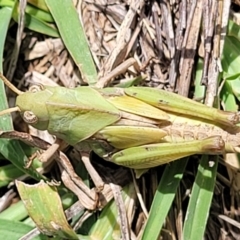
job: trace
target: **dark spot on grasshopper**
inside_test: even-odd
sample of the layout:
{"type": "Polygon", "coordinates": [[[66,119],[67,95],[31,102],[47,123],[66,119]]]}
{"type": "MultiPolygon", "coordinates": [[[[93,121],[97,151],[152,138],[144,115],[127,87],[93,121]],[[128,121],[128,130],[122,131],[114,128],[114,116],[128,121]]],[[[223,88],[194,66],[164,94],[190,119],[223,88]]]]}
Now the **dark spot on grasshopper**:
{"type": "Polygon", "coordinates": [[[123,156],[124,156],[124,153],[123,152],[119,152],[120,155],[123,156]]]}
{"type": "Polygon", "coordinates": [[[162,104],[164,104],[168,105],[169,103],[161,99],[158,101],[158,102],[162,104]]]}

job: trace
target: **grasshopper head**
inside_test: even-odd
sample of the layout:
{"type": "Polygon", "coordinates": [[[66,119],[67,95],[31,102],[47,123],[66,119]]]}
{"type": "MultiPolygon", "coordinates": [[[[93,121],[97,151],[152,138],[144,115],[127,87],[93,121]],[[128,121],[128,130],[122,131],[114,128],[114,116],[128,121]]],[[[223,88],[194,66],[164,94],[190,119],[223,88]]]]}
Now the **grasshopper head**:
{"type": "Polygon", "coordinates": [[[51,87],[45,87],[41,85],[37,85],[30,87],[29,91],[27,92],[23,92],[19,90],[0,72],[0,79],[14,92],[18,95],[16,101],[16,107],[11,108],[4,110],[0,112],[0,115],[2,115],[16,111],[20,112],[25,122],[31,125],[40,130],[46,130],[48,127],[49,119],[49,115],[48,111],[46,107],[46,103],[50,97],[51,97],[52,93],[51,87]]]}
{"type": "Polygon", "coordinates": [[[18,107],[24,121],[29,124],[40,130],[46,130],[48,126],[49,119],[49,115],[48,111],[46,107],[46,103],[51,95],[52,95],[52,92],[43,86],[37,85],[33,85],[35,86],[30,87],[29,91],[21,94],[17,96],[16,102],[16,106],[18,107]]]}

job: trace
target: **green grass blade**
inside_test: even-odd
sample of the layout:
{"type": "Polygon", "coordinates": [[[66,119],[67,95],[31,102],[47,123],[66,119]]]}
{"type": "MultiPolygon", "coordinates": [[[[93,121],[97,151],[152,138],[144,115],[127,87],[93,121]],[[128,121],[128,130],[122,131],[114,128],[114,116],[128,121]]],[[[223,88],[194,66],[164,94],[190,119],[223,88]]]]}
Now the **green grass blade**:
{"type": "Polygon", "coordinates": [[[49,11],[47,6],[45,0],[28,0],[28,4],[29,3],[37,8],[38,8],[44,11],[49,11]]]}
{"type": "MultiPolygon", "coordinates": [[[[213,194],[213,190],[215,185],[215,179],[217,171],[217,162],[213,168],[209,168],[209,162],[207,156],[203,156],[199,166],[197,174],[189,202],[184,225],[183,239],[203,239],[208,218],[213,194]]],[[[202,59],[198,59],[197,70],[195,81],[195,91],[194,96],[200,99],[204,99],[205,93],[205,87],[201,85],[202,71],[203,66],[202,59]]]]}
{"type": "MultiPolygon", "coordinates": [[[[237,81],[226,81],[222,89],[221,94],[221,98],[224,103],[224,106],[225,110],[230,111],[238,111],[238,104],[234,95],[234,91],[237,91],[235,90],[240,89],[240,85],[239,80],[235,80],[237,81]],[[239,85],[237,86],[233,87],[235,86],[233,85],[239,85]]],[[[238,96],[236,97],[239,99],[240,96],[238,96]]]]}
{"type": "MultiPolygon", "coordinates": [[[[17,240],[24,236],[26,234],[34,228],[23,223],[11,221],[4,219],[5,220],[0,219],[0,233],[1,239],[8,240],[17,240]]],[[[43,235],[44,234],[40,234],[40,235],[33,238],[31,239],[36,240],[45,240],[49,239],[48,237],[43,235]]]]}
{"type": "MultiPolygon", "coordinates": [[[[117,205],[115,201],[113,200],[107,204],[101,212],[99,217],[96,223],[92,226],[90,232],[89,230],[88,236],[79,235],[81,240],[86,240],[91,239],[89,240],[97,239],[105,240],[120,239],[124,239],[122,238],[121,238],[121,234],[119,222],[117,217],[118,213],[117,205]]],[[[134,198],[136,198],[135,194],[135,190],[133,185],[131,182],[130,184],[124,187],[121,192],[126,210],[127,210],[132,207],[130,207],[134,198]]]]}
{"type": "MultiPolygon", "coordinates": [[[[34,170],[32,169],[26,169],[24,168],[25,162],[26,161],[28,160],[20,145],[18,141],[14,140],[12,140],[0,139],[0,151],[3,156],[7,159],[11,161],[17,168],[33,177],[33,178],[38,179],[42,179],[42,176],[34,170]]],[[[11,19],[12,12],[12,8],[5,7],[0,9],[0,32],[1,36],[0,41],[0,71],[2,72],[3,53],[4,45],[8,28],[9,23],[11,19]]],[[[10,115],[5,115],[0,117],[0,130],[3,131],[9,131],[13,130],[12,122],[11,117],[10,115]]],[[[7,98],[6,98],[4,85],[2,81],[0,81],[0,111],[4,109],[8,108],[7,98]]]]}
{"type": "Polygon", "coordinates": [[[20,221],[26,218],[28,215],[27,211],[22,201],[18,201],[18,202],[12,205],[0,213],[0,219],[5,219],[15,221],[20,221]]]}
{"type": "MultiPolygon", "coordinates": [[[[229,111],[239,111],[240,91],[240,70],[239,72],[240,60],[239,56],[240,54],[239,46],[240,44],[240,26],[230,21],[229,24],[229,31],[228,35],[225,40],[225,42],[222,59],[222,63],[224,71],[223,76],[225,81],[223,87],[221,91],[221,97],[223,105],[224,110],[229,111]]],[[[234,168],[239,169],[240,163],[240,156],[238,153],[236,158],[231,156],[232,154],[228,155],[227,154],[225,159],[226,163],[234,168]]]]}
{"type": "Polygon", "coordinates": [[[164,172],[161,180],[156,191],[147,222],[143,235],[142,240],[146,240],[150,239],[153,240],[157,240],[163,225],[168,214],[170,208],[175,197],[176,192],[183,175],[188,159],[189,158],[184,158],[166,166],[166,168],[164,172]]]}
{"type": "Polygon", "coordinates": [[[200,99],[201,100],[204,98],[205,94],[206,87],[203,85],[201,85],[201,81],[203,69],[203,60],[200,58],[199,57],[197,64],[196,74],[194,82],[195,87],[194,96],[195,99],[198,100],[200,99]]]}
{"type": "Polygon", "coordinates": [[[222,65],[224,73],[224,75],[223,73],[224,78],[229,79],[231,80],[236,79],[239,77],[239,64],[240,58],[239,54],[240,52],[239,45],[239,41],[237,38],[233,37],[226,37],[225,42],[222,59],[222,65]]]}
{"type": "Polygon", "coordinates": [[[47,178],[37,172],[35,169],[31,168],[25,168],[25,165],[27,161],[28,163],[28,159],[23,150],[18,140],[10,140],[0,139],[0,151],[4,157],[10,161],[10,162],[24,173],[28,174],[28,175],[37,180],[39,180],[43,179],[47,180],[47,178]]]}
{"type": "MultiPolygon", "coordinates": [[[[36,18],[45,22],[54,22],[54,21],[51,14],[49,12],[42,10],[39,8],[33,6],[29,4],[27,4],[26,9],[26,13],[27,13],[35,17],[36,18]]],[[[13,8],[15,3],[14,2],[13,0],[1,0],[0,2],[0,6],[3,7],[9,7],[13,8]]]]}
{"type": "MultiPolygon", "coordinates": [[[[59,34],[56,28],[52,26],[38,18],[34,15],[31,15],[26,12],[25,15],[25,27],[30,29],[31,30],[47,35],[54,37],[59,37],[59,34]]],[[[18,4],[16,4],[13,9],[12,17],[17,23],[18,21],[18,4]]]]}
{"type": "MultiPolygon", "coordinates": [[[[218,163],[215,160],[213,166],[210,166],[208,156],[204,155],[201,160],[196,178],[194,184],[185,219],[183,231],[183,240],[200,240],[204,239],[204,235],[208,217],[209,215],[216,178],[217,171],[217,167],[218,163]]],[[[212,157],[216,160],[218,158],[212,157]]]]}
{"type": "Polygon", "coordinates": [[[234,22],[235,21],[229,20],[228,23],[228,36],[231,36],[236,38],[236,39],[240,40],[240,30],[239,25],[234,22]]]}
{"type": "Polygon", "coordinates": [[[225,80],[225,83],[221,92],[221,96],[224,103],[225,110],[229,110],[236,111],[238,110],[238,104],[236,100],[236,97],[240,101],[240,83],[239,85],[240,75],[239,67],[240,61],[240,53],[239,46],[240,42],[237,38],[233,37],[226,37],[222,60],[222,64],[224,72],[223,71],[223,76],[225,80]]]}
{"type": "Polygon", "coordinates": [[[6,186],[12,181],[23,175],[22,171],[17,168],[12,164],[8,164],[0,167],[0,187],[5,186],[6,186]]]}
{"type": "MultiPolygon", "coordinates": [[[[0,41],[0,71],[2,72],[3,55],[5,40],[8,29],[8,26],[10,22],[12,13],[12,9],[7,7],[5,7],[0,9],[0,19],[1,17],[0,26],[0,32],[1,36],[0,41]]],[[[12,130],[13,128],[12,121],[10,115],[5,115],[0,118],[0,129],[5,131],[12,130]]],[[[4,85],[2,81],[0,81],[0,110],[8,108],[7,98],[6,98],[4,85]]]]}
{"type": "Polygon", "coordinates": [[[72,1],[66,0],[59,1],[57,0],[46,0],[49,9],[54,18],[56,23],[62,39],[69,52],[77,65],[82,75],[83,80],[90,85],[95,84],[97,80],[97,75],[96,68],[91,55],[86,37],[75,8],[72,1]]]}

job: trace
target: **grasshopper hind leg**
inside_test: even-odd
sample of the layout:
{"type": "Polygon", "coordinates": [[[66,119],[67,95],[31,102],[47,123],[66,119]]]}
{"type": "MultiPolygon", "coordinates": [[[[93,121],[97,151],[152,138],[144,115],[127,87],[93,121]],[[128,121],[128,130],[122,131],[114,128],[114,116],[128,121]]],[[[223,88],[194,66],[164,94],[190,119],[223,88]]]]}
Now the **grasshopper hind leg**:
{"type": "Polygon", "coordinates": [[[158,166],[181,158],[195,154],[221,154],[225,153],[225,144],[223,140],[220,136],[215,136],[207,138],[200,140],[194,140],[185,142],[171,143],[164,143],[152,144],[136,147],[125,149],[113,154],[113,155],[108,158],[115,163],[121,165],[135,169],[144,169],[158,166]]]}

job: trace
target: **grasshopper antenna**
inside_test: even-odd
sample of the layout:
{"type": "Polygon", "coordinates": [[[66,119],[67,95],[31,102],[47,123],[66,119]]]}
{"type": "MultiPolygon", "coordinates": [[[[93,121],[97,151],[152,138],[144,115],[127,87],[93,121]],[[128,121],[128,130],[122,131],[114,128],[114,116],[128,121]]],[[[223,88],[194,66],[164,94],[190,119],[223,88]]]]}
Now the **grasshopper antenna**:
{"type": "Polygon", "coordinates": [[[18,95],[20,95],[24,93],[24,92],[21,91],[14,86],[0,71],[0,77],[5,84],[7,86],[14,92],[18,95]]]}
{"type": "MultiPolygon", "coordinates": [[[[24,93],[24,92],[21,91],[14,86],[0,71],[0,79],[2,79],[2,80],[5,84],[7,86],[14,92],[18,95],[20,95],[24,93]]],[[[3,115],[13,112],[18,111],[20,111],[19,107],[12,107],[14,108],[5,109],[7,110],[0,111],[0,116],[3,115]]]]}
{"type": "Polygon", "coordinates": [[[0,111],[0,116],[13,112],[19,111],[20,113],[20,111],[19,107],[14,107],[0,111]]]}

